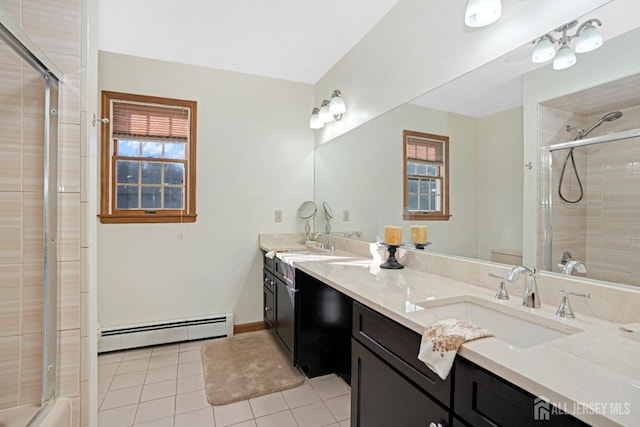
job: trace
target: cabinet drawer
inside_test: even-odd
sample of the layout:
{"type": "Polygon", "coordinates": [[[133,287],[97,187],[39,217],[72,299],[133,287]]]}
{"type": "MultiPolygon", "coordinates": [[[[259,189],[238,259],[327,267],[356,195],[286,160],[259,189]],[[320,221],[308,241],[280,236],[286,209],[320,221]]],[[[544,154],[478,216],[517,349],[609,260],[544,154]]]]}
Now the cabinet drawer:
{"type": "Polygon", "coordinates": [[[266,253],[263,257],[264,261],[264,269],[265,269],[273,273],[274,265],[274,259],[276,258],[270,258],[266,257],[266,253]]]}
{"type": "Polygon", "coordinates": [[[450,407],[452,388],[451,374],[445,381],[441,379],[417,358],[421,341],[421,336],[413,331],[382,315],[358,303],[354,303],[353,314],[352,332],[355,339],[356,339],[404,375],[416,382],[421,388],[446,406],[450,407]]]}
{"type": "Polygon", "coordinates": [[[494,375],[461,357],[457,357],[455,364],[455,393],[454,410],[456,415],[470,425],[474,426],[508,426],[530,427],[551,426],[587,427],[586,424],[569,415],[559,413],[557,409],[550,411],[540,408],[536,414],[536,396],[494,375]],[[547,414],[549,419],[543,420],[547,414]],[[533,416],[538,415],[537,419],[533,416]]]}

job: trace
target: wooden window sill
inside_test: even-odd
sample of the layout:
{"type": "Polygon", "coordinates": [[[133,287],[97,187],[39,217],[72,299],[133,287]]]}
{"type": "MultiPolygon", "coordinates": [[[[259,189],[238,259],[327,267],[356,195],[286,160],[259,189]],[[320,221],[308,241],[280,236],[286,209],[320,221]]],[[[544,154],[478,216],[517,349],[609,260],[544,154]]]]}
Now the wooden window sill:
{"type": "Polygon", "coordinates": [[[410,221],[414,220],[419,221],[448,221],[452,215],[430,214],[414,214],[416,213],[408,214],[403,214],[403,219],[410,221]]]}
{"type": "Polygon", "coordinates": [[[116,215],[98,215],[101,223],[106,224],[142,223],[192,223],[196,222],[197,214],[189,214],[185,215],[173,214],[118,214],[116,215]]]}

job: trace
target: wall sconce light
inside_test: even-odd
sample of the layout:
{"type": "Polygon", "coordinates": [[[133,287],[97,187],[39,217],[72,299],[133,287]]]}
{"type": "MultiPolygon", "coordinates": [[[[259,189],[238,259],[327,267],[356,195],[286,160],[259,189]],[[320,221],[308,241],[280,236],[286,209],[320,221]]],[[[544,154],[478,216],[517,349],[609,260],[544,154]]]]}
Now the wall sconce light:
{"type": "Polygon", "coordinates": [[[467,6],[465,12],[465,24],[470,27],[481,27],[489,25],[497,21],[501,15],[501,0],[468,0],[467,6]]]}
{"type": "Polygon", "coordinates": [[[330,100],[323,100],[320,107],[315,107],[312,111],[312,116],[311,114],[309,125],[311,129],[319,129],[323,127],[325,123],[328,123],[335,120],[340,121],[346,110],[346,106],[342,97],[340,90],[334,90],[330,100]]]}
{"type": "Polygon", "coordinates": [[[568,35],[568,31],[577,25],[579,21],[575,20],[561,27],[554,30],[554,31],[562,34],[560,38],[556,39],[549,33],[539,38],[532,43],[535,45],[532,55],[532,61],[535,63],[542,63],[553,59],[553,70],[560,70],[568,68],[578,62],[575,53],[583,53],[592,51],[602,46],[603,42],[602,34],[597,30],[594,24],[601,26],[601,21],[597,19],[589,19],[579,27],[574,35],[568,35]],[[570,40],[577,38],[575,45],[575,52],[570,48],[570,40]],[[556,52],[556,44],[560,45],[556,52]]]}

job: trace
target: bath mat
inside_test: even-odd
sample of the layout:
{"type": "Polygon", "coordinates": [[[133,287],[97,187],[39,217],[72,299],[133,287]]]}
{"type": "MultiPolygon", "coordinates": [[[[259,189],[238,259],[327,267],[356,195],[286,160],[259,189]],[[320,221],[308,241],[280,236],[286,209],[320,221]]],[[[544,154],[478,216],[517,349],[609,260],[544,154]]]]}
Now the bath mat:
{"type": "Polygon", "coordinates": [[[207,398],[212,405],[222,405],[296,387],[303,383],[304,378],[298,369],[294,368],[291,362],[281,350],[271,332],[267,330],[244,333],[225,338],[210,341],[202,346],[202,355],[204,375],[207,398]]]}

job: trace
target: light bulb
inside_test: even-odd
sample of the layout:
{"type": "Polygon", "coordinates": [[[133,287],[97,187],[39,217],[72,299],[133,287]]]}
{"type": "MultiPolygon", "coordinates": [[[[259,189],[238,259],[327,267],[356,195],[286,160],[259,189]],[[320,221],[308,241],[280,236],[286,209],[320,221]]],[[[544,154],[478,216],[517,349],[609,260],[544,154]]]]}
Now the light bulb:
{"type": "Polygon", "coordinates": [[[334,120],[335,119],[333,115],[331,113],[329,109],[329,101],[327,100],[323,100],[319,113],[319,117],[324,123],[328,123],[334,120]]]}
{"type": "Polygon", "coordinates": [[[331,102],[330,100],[329,107],[330,113],[335,116],[336,115],[340,115],[346,113],[346,106],[339,90],[335,90],[332,95],[331,102]]]}
{"type": "Polygon", "coordinates": [[[320,121],[319,112],[319,108],[315,107],[312,112],[310,119],[309,125],[311,129],[319,129],[323,127],[324,123],[321,119],[320,121]]]}
{"type": "Polygon", "coordinates": [[[501,15],[501,0],[468,0],[468,1],[465,13],[465,24],[470,27],[480,27],[490,25],[499,19],[501,15]]]}
{"type": "Polygon", "coordinates": [[[568,68],[572,66],[576,63],[576,56],[569,46],[565,44],[559,49],[553,62],[553,70],[560,70],[568,68]]]}
{"type": "Polygon", "coordinates": [[[578,53],[584,53],[592,51],[602,46],[603,42],[603,36],[589,21],[581,32],[577,40],[575,47],[575,51],[578,53]]]}
{"type": "Polygon", "coordinates": [[[555,47],[547,35],[539,40],[534,49],[532,55],[532,62],[537,63],[542,63],[553,59],[556,55],[555,47]]]}

